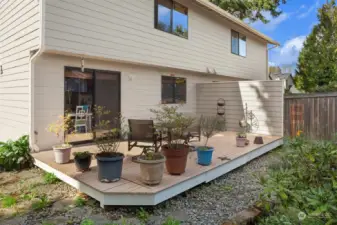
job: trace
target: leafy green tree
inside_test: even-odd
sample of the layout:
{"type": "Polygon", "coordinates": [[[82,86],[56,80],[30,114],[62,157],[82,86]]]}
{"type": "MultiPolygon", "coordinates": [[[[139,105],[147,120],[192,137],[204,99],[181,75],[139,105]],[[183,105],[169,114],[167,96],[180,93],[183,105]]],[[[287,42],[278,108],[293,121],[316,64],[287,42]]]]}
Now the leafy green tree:
{"type": "Polygon", "coordinates": [[[179,36],[186,38],[188,38],[188,30],[181,25],[177,25],[174,30],[173,33],[179,36]]]}
{"type": "Polygon", "coordinates": [[[260,20],[264,23],[268,23],[269,21],[263,12],[269,12],[272,17],[277,17],[283,12],[278,8],[281,4],[285,4],[287,0],[209,0],[213,3],[223,9],[242,20],[244,19],[248,19],[253,22],[259,20],[260,20]]]}
{"type": "Polygon", "coordinates": [[[330,91],[337,90],[337,16],[337,9],[335,0],[332,1],[323,5],[321,9],[319,9],[318,14],[319,23],[315,25],[311,33],[308,37],[300,54],[295,79],[295,84],[298,89],[308,92],[325,91],[330,91]]]}

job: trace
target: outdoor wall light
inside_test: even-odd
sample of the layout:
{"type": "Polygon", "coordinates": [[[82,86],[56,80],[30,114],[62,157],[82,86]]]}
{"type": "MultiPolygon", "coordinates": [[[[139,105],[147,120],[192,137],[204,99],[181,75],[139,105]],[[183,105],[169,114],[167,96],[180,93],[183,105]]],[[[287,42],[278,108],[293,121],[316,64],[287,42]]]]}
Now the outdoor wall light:
{"type": "Polygon", "coordinates": [[[84,68],[84,58],[81,58],[81,70],[83,73],[85,69],[84,68]]]}

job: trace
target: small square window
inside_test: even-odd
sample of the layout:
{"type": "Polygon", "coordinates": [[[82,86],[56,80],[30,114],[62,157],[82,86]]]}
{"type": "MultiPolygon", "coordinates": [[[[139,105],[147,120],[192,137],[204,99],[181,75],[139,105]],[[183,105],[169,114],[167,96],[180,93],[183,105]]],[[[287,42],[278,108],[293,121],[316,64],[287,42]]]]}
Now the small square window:
{"type": "Polygon", "coordinates": [[[186,78],[173,77],[167,76],[162,76],[162,104],[179,104],[186,103],[186,78]]]}

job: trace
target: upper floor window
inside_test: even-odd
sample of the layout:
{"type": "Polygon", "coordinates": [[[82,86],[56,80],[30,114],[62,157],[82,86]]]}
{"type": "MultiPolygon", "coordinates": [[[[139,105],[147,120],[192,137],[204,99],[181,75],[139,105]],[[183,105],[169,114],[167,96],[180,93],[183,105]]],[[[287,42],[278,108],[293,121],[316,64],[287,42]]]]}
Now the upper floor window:
{"type": "Polygon", "coordinates": [[[243,35],[233,30],[231,32],[231,50],[233,54],[239,55],[245,57],[246,57],[246,36],[243,35]]]}
{"type": "Polygon", "coordinates": [[[170,33],[174,34],[181,37],[188,38],[188,9],[184,6],[172,0],[156,0],[155,3],[155,14],[156,12],[155,21],[155,27],[160,30],[170,33]]]}

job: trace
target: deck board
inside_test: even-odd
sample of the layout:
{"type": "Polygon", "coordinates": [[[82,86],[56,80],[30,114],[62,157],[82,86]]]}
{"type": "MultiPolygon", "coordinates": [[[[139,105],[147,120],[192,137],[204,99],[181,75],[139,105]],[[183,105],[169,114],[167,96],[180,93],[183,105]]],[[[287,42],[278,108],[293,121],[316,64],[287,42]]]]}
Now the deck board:
{"type": "MultiPolygon", "coordinates": [[[[216,135],[209,140],[208,145],[214,147],[213,160],[211,166],[202,166],[197,164],[197,152],[191,152],[188,157],[187,167],[185,173],[179,176],[175,176],[169,175],[165,170],[162,182],[156,186],[148,186],[142,183],[140,179],[140,171],[139,164],[132,162],[131,158],[141,152],[141,149],[136,149],[131,151],[127,151],[127,143],[121,143],[119,151],[125,154],[123,166],[122,176],[120,181],[112,183],[102,183],[97,178],[97,166],[95,158],[92,160],[91,171],[84,173],[77,172],[73,161],[67,164],[56,164],[54,161],[53,151],[45,151],[33,154],[34,158],[54,169],[74,179],[80,183],[87,185],[95,190],[104,194],[114,195],[119,194],[138,194],[153,195],[171,189],[180,184],[193,179],[196,177],[201,177],[198,181],[203,181],[203,175],[227,164],[236,159],[247,156],[248,161],[252,159],[251,153],[274,142],[282,139],[282,137],[276,136],[263,136],[264,141],[264,145],[258,145],[252,144],[256,135],[249,135],[250,144],[243,148],[236,147],[235,136],[237,135],[233,132],[225,132],[216,135]],[[231,160],[222,160],[218,157],[227,157],[231,160]]],[[[73,147],[72,151],[90,151],[94,153],[98,149],[93,145],[86,145],[84,146],[73,147]]],[[[191,143],[192,145],[199,146],[204,140],[200,143],[195,141],[191,143]]]]}

